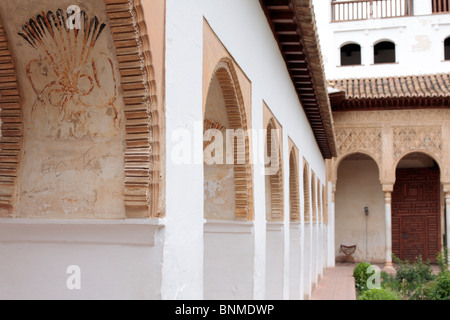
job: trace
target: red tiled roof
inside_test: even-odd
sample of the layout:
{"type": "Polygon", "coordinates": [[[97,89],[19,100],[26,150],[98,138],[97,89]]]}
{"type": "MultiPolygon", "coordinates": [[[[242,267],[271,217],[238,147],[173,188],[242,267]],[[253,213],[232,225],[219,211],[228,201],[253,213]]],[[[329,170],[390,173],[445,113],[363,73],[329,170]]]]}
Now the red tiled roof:
{"type": "Polygon", "coordinates": [[[339,95],[339,93],[334,93],[330,94],[331,101],[335,100],[341,102],[340,106],[333,105],[334,109],[338,108],[379,107],[410,107],[439,106],[448,105],[450,101],[450,74],[430,74],[428,75],[405,76],[395,77],[373,78],[349,79],[332,80],[328,81],[328,85],[335,89],[341,90],[345,95],[342,99],[333,99],[333,95],[339,95]]]}

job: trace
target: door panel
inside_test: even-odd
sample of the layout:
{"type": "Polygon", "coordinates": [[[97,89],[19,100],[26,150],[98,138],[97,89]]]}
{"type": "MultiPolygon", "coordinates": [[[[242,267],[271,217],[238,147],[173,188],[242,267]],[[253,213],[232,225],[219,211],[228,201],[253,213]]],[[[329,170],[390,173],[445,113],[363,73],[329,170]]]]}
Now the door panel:
{"type": "Polygon", "coordinates": [[[424,260],[436,261],[436,256],[440,248],[440,221],[439,217],[440,199],[440,191],[439,169],[401,169],[397,171],[397,179],[392,198],[392,245],[393,253],[402,260],[415,261],[420,255],[424,260]]]}

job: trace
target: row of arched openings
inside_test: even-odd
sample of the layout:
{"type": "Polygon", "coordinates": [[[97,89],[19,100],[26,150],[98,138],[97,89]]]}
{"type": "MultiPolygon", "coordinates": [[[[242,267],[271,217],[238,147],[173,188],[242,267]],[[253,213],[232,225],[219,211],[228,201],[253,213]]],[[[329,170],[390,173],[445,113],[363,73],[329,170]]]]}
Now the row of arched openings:
{"type": "MultiPolygon", "coordinates": [[[[249,160],[249,142],[248,137],[242,143],[243,147],[241,152],[239,146],[234,145],[234,163],[228,163],[225,159],[225,152],[219,156],[219,160],[223,159],[222,163],[212,163],[204,166],[205,190],[205,220],[252,220],[253,216],[251,212],[252,207],[251,180],[247,178],[251,170],[248,166],[249,160]],[[237,161],[240,153],[245,157],[243,164],[237,161]]],[[[214,72],[209,88],[207,97],[204,124],[204,133],[213,135],[205,138],[207,142],[204,146],[207,155],[213,158],[217,158],[216,150],[209,145],[221,136],[226,137],[226,129],[242,129],[247,130],[245,112],[241,95],[239,83],[234,73],[233,63],[229,60],[222,60],[214,72]]],[[[271,222],[283,221],[285,212],[284,203],[283,172],[281,127],[273,116],[264,125],[266,130],[265,143],[265,154],[270,161],[265,163],[266,221],[271,222]]],[[[322,211],[325,207],[322,202],[324,189],[321,183],[305,162],[304,178],[305,220],[315,222],[322,221],[322,211]]],[[[289,155],[289,216],[291,221],[301,221],[298,150],[292,146],[289,155]]],[[[225,149],[229,147],[224,139],[218,144],[225,149]]]]}
{"type": "MultiPolygon", "coordinates": [[[[396,46],[394,42],[388,41],[382,41],[375,44],[373,48],[373,54],[374,64],[391,63],[396,63],[396,46]]],[[[357,43],[351,43],[341,46],[340,52],[341,62],[341,66],[358,65],[362,65],[362,59],[361,46],[357,43]]],[[[447,37],[444,41],[444,58],[446,61],[450,60],[450,37],[447,37]]]]}
{"type": "MultiPolygon", "coordinates": [[[[374,45],[373,54],[374,60],[374,64],[389,63],[396,63],[396,46],[394,42],[388,41],[382,41],[374,45]]],[[[362,61],[361,46],[356,43],[351,43],[345,45],[341,47],[341,66],[356,65],[361,65],[362,61]]]]}

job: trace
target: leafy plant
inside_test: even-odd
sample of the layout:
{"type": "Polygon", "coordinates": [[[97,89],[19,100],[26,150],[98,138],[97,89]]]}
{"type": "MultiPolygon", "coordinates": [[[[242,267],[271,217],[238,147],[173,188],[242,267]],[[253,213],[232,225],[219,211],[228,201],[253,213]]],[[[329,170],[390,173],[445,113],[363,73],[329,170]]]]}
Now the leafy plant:
{"type": "Polygon", "coordinates": [[[450,271],[445,270],[447,271],[441,272],[440,272],[435,281],[433,286],[431,290],[431,295],[434,299],[432,300],[450,300],[450,271]]]}
{"type": "Polygon", "coordinates": [[[380,289],[375,288],[373,289],[364,291],[359,297],[358,300],[400,300],[399,296],[396,293],[389,290],[380,288],[380,289]]]}
{"type": "Polygon", "coordinates": [[[362,262],[357,264],[353,271],[353,276],[355,280],[355,285],[358,292],[362,292],[368,290],[367,285],[368,278],[372,275],[367,273],[367,269],[371,266],[371,264],[366,262],[362,262]]]}
{"type": "Polygon", "coordinates": [[[442,273],[448,270],[449,264],[448,249],[445,247],[443,251],[443,252],[438,253],[437,258],[437,262],[441,273],[442,273]]]}
{"type": "Polygon", "coordinates": [[[398,265],[396,272],[396,280],[403,285],[404,289],[408,291],[408,293],[412,292],[426,284],[428,282],[434,280],[435,276],[432,269],[429,261],[424,262],[420,256],[412,265],[407,260],[403,261],[395,257],[394,260],[398,265]]]}
{"type": "Polygon", "coordinates": [[[392,291],[400,292],[402,285],[401,281],[397,281],[395,274],[388,273],[382,270],[381,275],[381,284],[382,288],[392,291]]]}

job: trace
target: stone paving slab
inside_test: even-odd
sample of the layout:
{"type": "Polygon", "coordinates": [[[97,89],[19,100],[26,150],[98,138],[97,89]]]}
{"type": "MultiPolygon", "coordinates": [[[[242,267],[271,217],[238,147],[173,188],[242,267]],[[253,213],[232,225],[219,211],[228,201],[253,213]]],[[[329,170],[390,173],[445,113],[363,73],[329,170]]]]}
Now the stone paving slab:
{"type": "Polygon", "coordinates": [[[356,265],[354,264],[338,264],[333,268],[329,268],[325,270],[323,278],[319,282],[312,294],[310,300],[356,300],[355,284],[353,276],[353,270],[356,265]]]}

